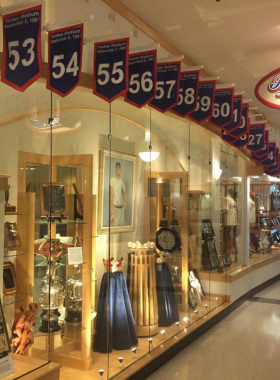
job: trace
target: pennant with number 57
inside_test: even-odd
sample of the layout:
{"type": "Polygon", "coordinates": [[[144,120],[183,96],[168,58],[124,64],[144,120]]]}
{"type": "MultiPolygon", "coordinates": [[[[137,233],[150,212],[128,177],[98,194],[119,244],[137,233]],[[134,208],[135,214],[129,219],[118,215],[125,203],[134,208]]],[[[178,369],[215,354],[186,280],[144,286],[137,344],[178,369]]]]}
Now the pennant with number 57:
{"type": "Polygon", "coordinates": [[[82,62],[83,38],[83,24],[78,24],[78,25],[62,28],[57,30],[49,31],[48,36],[48,64],[47,87],[50,90],[63,97],[64,97],[74,90],[78,84],[80,79],[82,62]]]}

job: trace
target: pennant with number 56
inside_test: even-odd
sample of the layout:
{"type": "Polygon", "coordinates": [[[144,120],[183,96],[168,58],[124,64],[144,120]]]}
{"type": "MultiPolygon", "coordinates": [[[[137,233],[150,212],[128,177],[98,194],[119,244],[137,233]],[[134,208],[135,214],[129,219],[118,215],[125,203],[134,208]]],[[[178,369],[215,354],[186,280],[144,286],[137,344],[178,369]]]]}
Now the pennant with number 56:
{"type": "Polygon", "coordinates": [[[41,16],[42,6],[41,5],[26,9],[10,14],[3,16],[3,55],[2,62],[1,81],[17,90],[22,92],[38,79],[42,76],[41,38],[41,16]]]}
{"type": "Polygon", "coordinates": [[[48,64],[47,87],[50,90],[63,97],[64,97],[74,90],[78,84],[80,79],[82,62],[83,38],[83,24],[79,24],[77,25],[63,28],[51,31],[48,34],[48,64]]]}

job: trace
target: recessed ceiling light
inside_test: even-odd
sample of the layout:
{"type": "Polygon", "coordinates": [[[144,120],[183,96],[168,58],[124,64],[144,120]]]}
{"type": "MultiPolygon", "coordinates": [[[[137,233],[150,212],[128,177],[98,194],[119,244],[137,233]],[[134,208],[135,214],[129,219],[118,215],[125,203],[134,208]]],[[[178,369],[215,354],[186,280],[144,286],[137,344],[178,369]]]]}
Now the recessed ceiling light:
{"type": "Polygon", "coordinates": [[[182,26],[180,25],[176,25],[167,27],[166,28],[167,31],[172,31],[177,30],[182,28],[182,26]]]}

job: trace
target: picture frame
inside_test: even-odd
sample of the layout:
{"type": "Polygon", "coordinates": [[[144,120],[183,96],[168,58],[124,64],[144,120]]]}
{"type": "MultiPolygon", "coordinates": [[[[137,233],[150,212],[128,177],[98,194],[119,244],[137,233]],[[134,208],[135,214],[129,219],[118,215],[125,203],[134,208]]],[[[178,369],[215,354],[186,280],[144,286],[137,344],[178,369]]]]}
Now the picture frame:
{"type": "Polygon", "coordinates": [[[123,232],[134,231],[136,217],[135,213],[136,191],[137,165],[137,156],[115,151],[111,151],[103,148],[100,150],[99,171],[98,211],[98,234],[116,233],[123,232]],[[120,180],[123,182],[118,182],[120,180]]]}
{"type": "Polygon", "coordinates": [[[213,228],[211,219],[202,219],[202,240],[204,240],[208,237],[216,236],[213,228]]]}
{"type": "Polygon", "coordinates": [[[219,264],[219,262],[215,244],[215,240],[211,237],[207,237],[209,238],[206,238],[205,242],[207,249],[209,257],[210,264],[211,270],[214,270],[218,268],[219,264]]]}
{"type": "Polygon", "coordinates": [[[3,263],[3,297],[8,297],[15,296],[18,292],[18,286],[16,277],[16,273],[14,264],[10,261],[7,261],[3,263]]]}
{"type": "Polygon", "coordinates": [[[40,204],[41,216],[45,216],[50,215],[50,208],[51,210],[51,217],[59,217],[63,213],[64,216],[68,216],[67,188],[67,184],[60,182],[52,182],[51,184],[48,182],[40,182],[40,204]],[[52,195],[51,206],[50,204],[50,187],[52,191],[52,195]]]}
{"type": "Polygon", "coordinates": [[[232,261],[229,253],[224,253],[226,254],[221,254],[221,257],[223,262],[223,266],[225,267],[229,267],[232,263],[232,261]]]}

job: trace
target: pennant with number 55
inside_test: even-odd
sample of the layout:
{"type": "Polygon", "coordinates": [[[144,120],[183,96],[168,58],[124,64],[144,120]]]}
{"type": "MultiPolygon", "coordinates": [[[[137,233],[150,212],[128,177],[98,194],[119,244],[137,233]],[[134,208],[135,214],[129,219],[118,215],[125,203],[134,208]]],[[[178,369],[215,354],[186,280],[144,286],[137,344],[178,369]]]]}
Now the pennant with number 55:
{"type": "Polygon", "coordinates": [[[51,31],[48,34],[48,64],[47,87],[50,90],[63,97],[64,97],[74,90],[78,84],[80,79],[82,62],[83,38],[83,24],[79,24],[77,25],[63,28],[51,31]]]}

